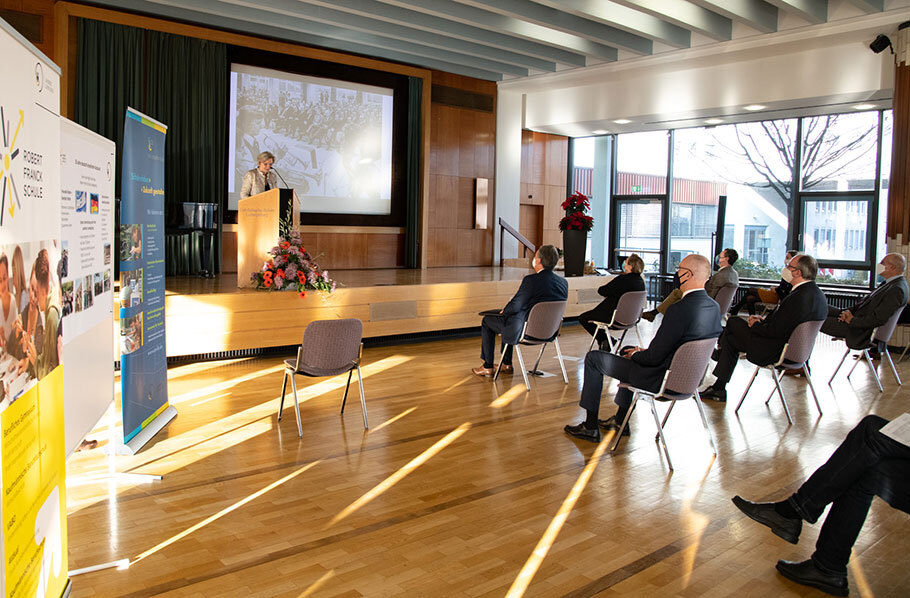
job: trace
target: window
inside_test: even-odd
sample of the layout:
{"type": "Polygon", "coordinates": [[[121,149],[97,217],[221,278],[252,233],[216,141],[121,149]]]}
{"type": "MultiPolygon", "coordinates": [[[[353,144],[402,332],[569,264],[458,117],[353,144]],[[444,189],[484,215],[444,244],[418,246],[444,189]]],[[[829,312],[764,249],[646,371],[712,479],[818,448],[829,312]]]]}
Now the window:
{"type": "Polygon", "coordinates": [[[620,200],[617,206],[617,229],[619,233],[617,241],[617,254],[626,255],[632,252],[638,253],[644,259],[646,272],[660,272],[661,229],[663,208],[661,200],[620,200]]]}
{"type": "Polygon", "coordinates": [[[668,162],[668,131],[656,131],[617,135],[617,171],[614,183],[614,193],[618,195],[644,195],[665,194],[668,162]]]}
{"type": "MultiPolygon", "coordinates": [[[[870,190],[874,189],[876,163],[876,148],[878,121],[878,112],[856,113],[806,117],[802,119],[802,164],[800,172],[800,190],[805,191],[831,191],[870,190]]],[[[832,212],[834,207],[829,206],[832,212]]]]}
{"type": "Polygon", "coordinates": [[[868,220],[865,215],[865,208],[861,217],[855,207],[862,205],[864,209],[868,200],[863,200],[846,198],[840,201],[806,199],[805,217],[803,224],[804,238],[808,239],[803,245],[803,250],[821,261],[841,261],[866,262],[866,243],[868,220]],[[811,205],[822,203],[830,206],[830,210],[820,213],[811,205]]]}

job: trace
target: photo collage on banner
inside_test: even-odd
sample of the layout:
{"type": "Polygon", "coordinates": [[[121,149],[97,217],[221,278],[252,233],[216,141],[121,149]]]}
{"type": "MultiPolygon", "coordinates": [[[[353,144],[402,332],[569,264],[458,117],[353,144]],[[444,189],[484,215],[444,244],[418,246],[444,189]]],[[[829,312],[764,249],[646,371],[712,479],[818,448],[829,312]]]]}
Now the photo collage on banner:
{"type": "MultiPolygon", "coordinates": [[[[165,287],[164,200],[164,161],[166,126],[130,108],[126,114],[124,130],[121,213],[116,251],[120,264],[121,305],[120,314],[121,393],[124,443],[128,443],[168,409],[164,311],[165,287]]],[[[175,410],[169,409],[167,416],[173,417],[175,410]]]]}
{"type": "Polygon", "coordinates": [[[0,589],[6,597],[60,597],[67,585],[67,567],[63,371],[61,363],[62,331],[61,290],[57,273],[61,263],[59,176],[59,98],[60,70],[0,19],[0,81],[0,236],[0,431],[0,474],[3,490],[0,511],[2,522],[2,572],[0,589]]]}

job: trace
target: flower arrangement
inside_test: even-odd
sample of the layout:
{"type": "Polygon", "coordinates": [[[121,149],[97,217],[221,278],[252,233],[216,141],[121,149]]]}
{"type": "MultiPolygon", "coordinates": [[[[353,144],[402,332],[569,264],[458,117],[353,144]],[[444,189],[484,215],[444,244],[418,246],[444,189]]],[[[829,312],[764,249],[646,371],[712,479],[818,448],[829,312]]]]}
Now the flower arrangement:
{"type": "Polygon", "coordinates": [[[561,205],[565,212],[565,216],[560,220],[559,227],[560,231],[575,230],[586,232],[590,231],[593,227],[593,218],[586,213],[590,208],[589,198],[577,190],[575,193],[566,199],[561,205]]]}
{"type": "Polygon", "coordinates": [[[252,274],[251,279],[256,289],[279,290],[289,290],[299,292],[301,297],[305,297],[308,290],[330,293],[336,289],[336,282],[328,277],[328,272],[321,269],[313,258],[301,244],[301,240],[298,232],[292,231],[281,235],[276,246],[269,251],[270,259],[264,262],[261,271],[252,274]]]}

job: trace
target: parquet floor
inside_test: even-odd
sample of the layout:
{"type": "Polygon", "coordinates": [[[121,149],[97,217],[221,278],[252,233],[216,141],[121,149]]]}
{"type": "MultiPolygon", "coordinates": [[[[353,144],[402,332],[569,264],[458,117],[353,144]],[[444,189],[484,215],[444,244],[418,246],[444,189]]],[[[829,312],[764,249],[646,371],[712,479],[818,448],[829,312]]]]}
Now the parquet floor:
{"type": "MultiPolygon", "coordinates": [[[[842,347],[821,339],[811,362],[825,415],[818,417],[802,379],[785,380],[795,424],[788,426],[779,402],[763,403],[773,382],[764,372],[736,418],[733,403],[706,405],[720,454],[714,459],[692,403],[677,405],[666,432],[676,471],[670,473],[655,444],[653,423],[646,407],[633,414],[634,434],[612,455],[601,446],[568,439],[561,427],[580,420],[581,361],[568,361],[570,385],[564,385],[551,351],[541,368],[558,375],[532,380],[532,392],[524,393],[520,375],[507,376],[496,383],[470,375],[469,368],[478,364],[479,338],[366,349],[364,373],[371,430],[364,432],[356,390],[342,418],[339,413],[344,377],[300,382],[304,436],[298,440],[292,402],[275,421],[282,378],[281,357],[187,364],[169,368],[169,393],[180,415],[141,454],[116,458],[116,470],[164,475],[163,481],[144,484],[85,480],[113,466],[100,450],[75,454],[68,462],[69,547],[70,569],[130,558],[128,570],[110,569],[73,577],[73,596],[289,596],[809,596],[822,594],[786,581],[773,569],[777,558],[802,559],[811,555],[819,526],[805,526],[799,546],[789,545],[738,512],[729,500],[735,493],[756,499],[776,499],[790,492],[827,457],[851,427],[866,413],[893,417],[907,410],[910,391],[899,388],[889,371],[881,370],[886,392],[880,394],[862,363],[848,383],[842,372],[832,389],[826,383],[842,347]]],[[[876,499],[850,564],[851,595],[889,597],[909,595],[910,518],[876,499]]],[[[590,339],[579,326],[567,326],[562,341],[564,355],[582,357],[590,339]]],[[[738,397],[752,371],[742,361],[728,389],[738,397]]],[[[606,391],[602,415],[612,414],[613,384],[606,391]]],[[[910,359],[898,367],[910,381],[910,359]]]]}

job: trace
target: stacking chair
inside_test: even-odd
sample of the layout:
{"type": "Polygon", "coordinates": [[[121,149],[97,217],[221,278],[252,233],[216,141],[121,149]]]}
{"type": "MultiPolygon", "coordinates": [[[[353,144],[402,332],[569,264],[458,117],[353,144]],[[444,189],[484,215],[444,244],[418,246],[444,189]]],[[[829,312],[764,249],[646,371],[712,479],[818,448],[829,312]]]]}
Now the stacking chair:
{"type": "MultiPolygon", "coordinates": [[[[884,390],[868,350],[879,347],[882,355],[888,362],[899,385],[902,383],[888,349],[888,343],[896,327],[904,306],[901,306],[885,323],[873,330],[871,340],[860,346],[850,346],[849,344],[837,367],[828,382],[829,386],[851,350],[860,351],[870,367],[874,379],[881,393],[884,390]]],[[[847,375],[848,379],[862,359],[858,358],[847,375]]]]}
{"type": "MultiPolygon", "coordinates": [[[[567,301],[548,301],[535,304],[530,311],[518,341],[514,347],[514,351],[517,356],[526,387],[530,391],[528,372],[525,367],[519,345],[531,346],[536,344],[541,346],[537,361],[532,372],[536,372],[547,344],[553,342],[555,346],[560,366],[565,383],[568,384],[568,379],[558,339],[559,334],[567,301]]],[[[505,353],[509,345],[503,341],[502,346],[502,354],[493,377],[494,381],[498,378],[502,365],[502,357],[505,353]]]]}
{"type": "Polygon", "coordinates": [[[718,304],[720,308],[721,318],[724,322],[732,305],[738,286],[723,286],[717,293],[714,299],[718,304]]]}
{"type": "Polygon", "coordinates": [[[616,352],[622,345],[626,332],[630,329],[634,329],[638,338],[639,345],[643,345],[638,327],[641,318],[641,314],[647,299],[647,291],[635,291],[622,294],[613,313],[610,324],[593,320],[592,321],[597,327],[590,346],[589,351],[594,347],[598,330],[605,330],[611,352],[616,352]],[[622,331],[620,338],[615,343],[610,331],[622,331]]]}
{"type": "Polygon", "coordinates": [[[291,378],[298,432],[298,436],[302,437],[302,426],[295,379],[297,375],[312,377],[327,377],[345,373],[349,374],[341,408],[343,414],[353,371],[357,370],[364,425],[368,429],[368,424],[364,390],[360,366],[362,353],[362,323],[359,319],[317,320],[307,325],[296,359],[284,360],[285,368],[281,399],[278,414],[278,421],[282,418],[283,406],[288,378],[291,378]]]}
{"type": "Polygon", "coordinates": [[[622,434],[639,399],[643,398],[649,402],[657,429],[657,437],[662,446],[669,468],[673,469],[663,432],[664,427],[677,400],[694,398],[711,447],[716,456],[717,452],[707,421],[706,414],[697,389],[707,368],[709,360],[718,338],[710,338],[686,342],[677,349],[658,392],[639,389],[627,384],[621,385],[633,391],[632,402],[619,429],[616,433],[610,450],[614,452],[620,441],[622,434]],[[665,401],[672,401],[662,421],[658,418],[654,399],[665,401]]]}
{"type": "MultiPolygon", "coordinates": [[[[789,423],[793,423],[790,411],[780,383],[785,370],[801,370],[807,380],[819,414],[823,415],[808,367],[808,361],[820,330],[825,320],[803,322],[796,327],[781,352],[781,356],[775,364],[762,366],[756,365],[754,372],[735,410],[737,414],[759,371],[764,368],[769,369],[775,382],[776,390],[780,397],[789,423]]],[[[772,389],[771,393],[765,403],[768,404],[773,396],[775,389],[772,389]]]]}

